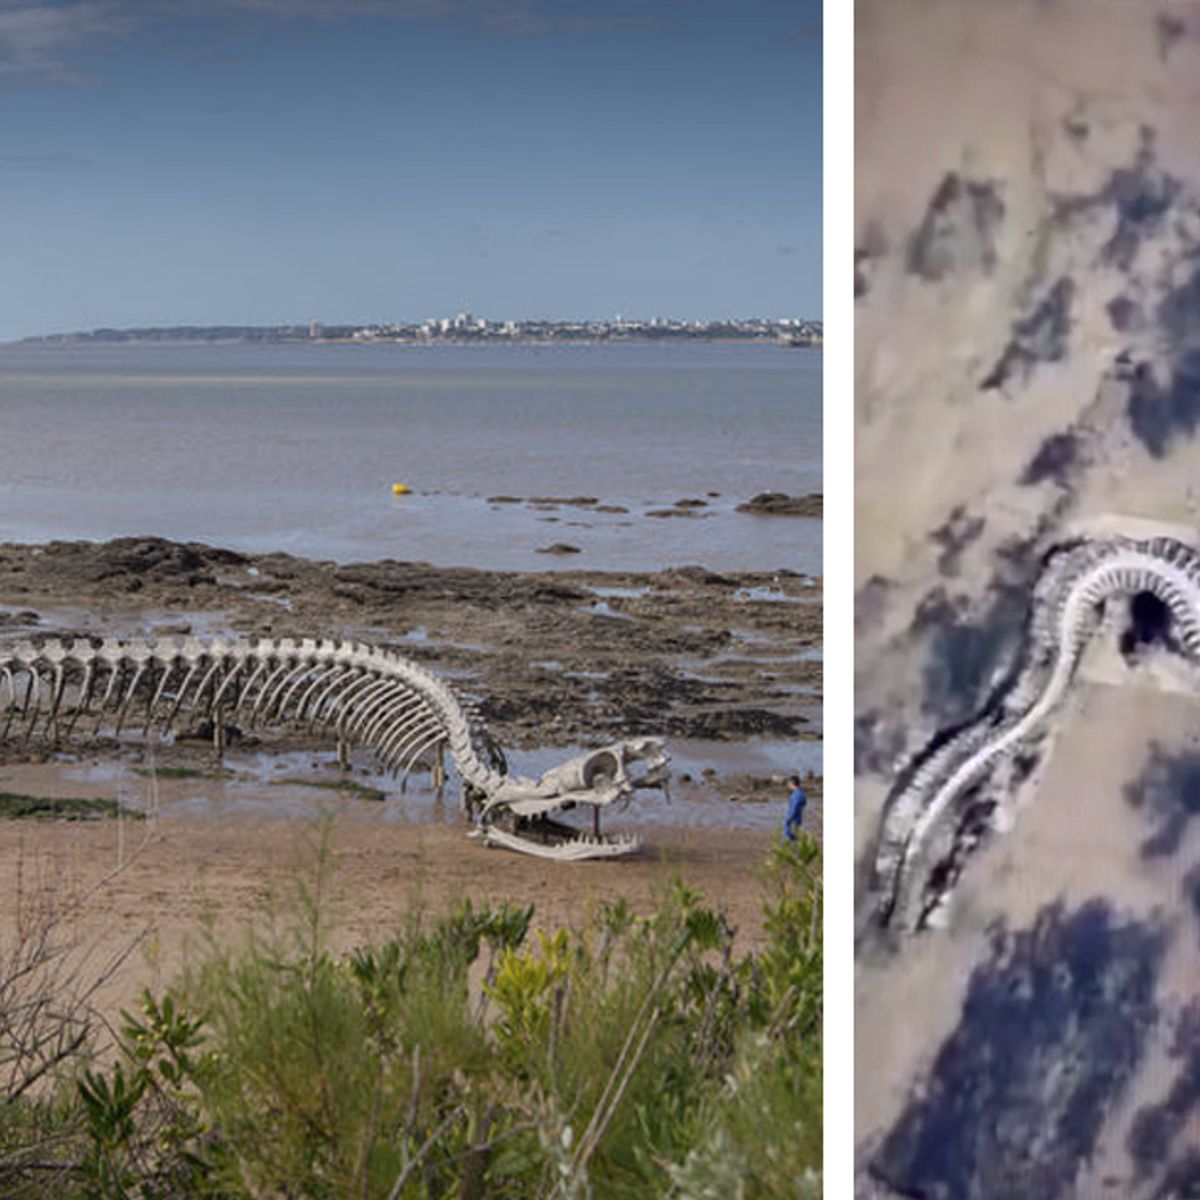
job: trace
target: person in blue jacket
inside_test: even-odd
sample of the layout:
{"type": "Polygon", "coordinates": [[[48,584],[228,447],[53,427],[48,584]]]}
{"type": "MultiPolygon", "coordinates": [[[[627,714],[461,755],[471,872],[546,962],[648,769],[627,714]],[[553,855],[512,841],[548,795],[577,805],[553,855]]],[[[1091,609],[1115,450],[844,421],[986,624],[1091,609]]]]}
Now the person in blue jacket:
{"type": "Polygon", "coordinates": [[[802,787],[800,777],[796,775],[790,775],[787,780],[787,784],[792,790],[789,798],[787,811],[784,823],[783,835],[789,842],[795,842],[802,825],[802,819],[807,800],[807,796],[802,787]]]}

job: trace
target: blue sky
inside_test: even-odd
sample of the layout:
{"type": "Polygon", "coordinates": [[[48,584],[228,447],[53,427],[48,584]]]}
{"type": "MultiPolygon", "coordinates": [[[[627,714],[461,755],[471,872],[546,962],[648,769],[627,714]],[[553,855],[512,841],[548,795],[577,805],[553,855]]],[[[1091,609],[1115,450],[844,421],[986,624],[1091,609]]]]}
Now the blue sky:
{"type": "Polygon", "coordinates": [[[0,0],[0,339],[98,326],[418,319],[467,309],[490,317],[821,315],[821,0],[99,0],[46,3],[0,0]]]}

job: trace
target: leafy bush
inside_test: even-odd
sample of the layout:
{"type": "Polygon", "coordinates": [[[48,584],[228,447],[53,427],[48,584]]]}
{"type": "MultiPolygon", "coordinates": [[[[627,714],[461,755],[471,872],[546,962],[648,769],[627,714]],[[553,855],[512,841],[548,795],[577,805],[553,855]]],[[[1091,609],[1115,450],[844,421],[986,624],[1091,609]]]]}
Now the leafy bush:
{"type": "Polygon", "coordinates": [[[821,1137],[821,977],[820,864],[815,841],[773,848],[766,872],[765,945],[758,953],[739,955],[725,914],[676,881],[648,917],[637,917],[623,900],[601,906],[582,927],[530,934],[533,907],[461,905],[435,921],[416,907],[396,938],[340,956],[331,953],[326,922],[331,861],[324,850],[291,918],[271,923],[234,949],[210,943],[201,964],[161,998],[145,992],[136,1013],[125,1013],[116,1054],[103,1071],[78,1058],[74,1077],[35,1101],[22,1095],[0,1111],[0,1192],[110,1200],[289,1197],[448,1200],[589,1200],[671,1196],[686,1200],[819,1197],[821,1137]],[[57,1129],[51,1190],[3,1149],[28,1137],[57,1129]]]}

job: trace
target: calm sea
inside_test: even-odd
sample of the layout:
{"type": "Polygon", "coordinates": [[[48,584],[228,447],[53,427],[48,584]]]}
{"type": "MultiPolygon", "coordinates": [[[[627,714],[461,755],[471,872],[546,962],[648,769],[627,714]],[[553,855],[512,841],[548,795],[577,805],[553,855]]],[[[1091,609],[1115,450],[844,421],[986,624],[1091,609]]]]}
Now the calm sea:
{"type": "Polygon", "coordinates": [[[541,347],[255,346],[0,347],[0,542],[154,534],[258,551],[276,550],[343,561],[386,558],[495,568],[552,569],[559,566],[641,570],[696,562],[716,569],[820,570],[820,521],[738,515],[735,505],[760,491],[821,491],[821,357],[819,351],[743,345],[652,345],[541,347]],[[498,494],[523,498],[589,496],[628,513],[491,503],[498,494]],[[692,518],[646,516],[681,499],[707,500],[692,518]],[[561,559],[536,552],[558,541],[582,551],[561,559]],[[407,483],[413,494],[394,498],[392,483],[407,483]]]}

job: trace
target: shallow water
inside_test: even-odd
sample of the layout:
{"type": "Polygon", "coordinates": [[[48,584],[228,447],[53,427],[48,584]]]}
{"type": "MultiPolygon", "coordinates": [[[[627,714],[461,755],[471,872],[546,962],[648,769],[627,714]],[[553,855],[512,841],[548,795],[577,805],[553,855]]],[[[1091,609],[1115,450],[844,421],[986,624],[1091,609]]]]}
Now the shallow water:
{"type": "Polygon", "coordinates": [[[720,571],[792,568],[819,574],[821,521],[736,514],[735,505],[764,490],[805,493],[821,490],[821,353],[756,345],[653,345],[552,347],[114,346],[0,347],[0,540],[25,541],[149,534],[348,561],[386,558],[505,569],[575,568],[645,570],[696,562],[720,571]],[[591,498],[629,512],[491,502],[495,496],[591,498]],[[647,517],[686,498],[707,501],[690,516],[647,517]],[[560,557],[537,552],[559,541],[582,551],[560,557]],[[408,483],[413,494],[393,497],[392,482],[408,483]]]}
{"type": "MultiPolygon", "coordinates": [[[[386,792],[383,802],[350,796],[332,790],[284,781],[302,778],[315,782],[341,779],[334,751],[230,752],[225,757],[227,776],[158,781],[161,815],[220,817],[225,814],[276,815],[308,820],[328,811],[398,822],[460,822],[456,784],[453,780],[440,800],[430,787],[428,775],[411,775],[402,793],[398,781],[373,769],[369,755],[356,755],[352,781],[386,792]]],[[[777,803],[730,802],[714,790],[689,790],[686,797],[641,791],[626,805],[617,805],[611,814],[614,828],[663,827],[778,828],[786,803],[786,789],[781,785],[777,803]]],[[[41,794],[102,795],[146,811],[156,789],[127,759],[65,760],[30,766],[16,765],[0,768],[0,783],[41,794]]],[[[820,743],[729,743],[679,740],[669,744],[673,774],[700,778],[706,769],[727,773],[821,772],[820,743]]],[[[583,751],[579,746],[509,752],[511,773],[533,777],[583,751]]]]}

